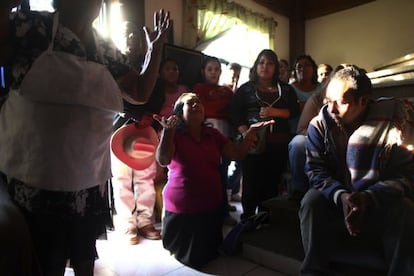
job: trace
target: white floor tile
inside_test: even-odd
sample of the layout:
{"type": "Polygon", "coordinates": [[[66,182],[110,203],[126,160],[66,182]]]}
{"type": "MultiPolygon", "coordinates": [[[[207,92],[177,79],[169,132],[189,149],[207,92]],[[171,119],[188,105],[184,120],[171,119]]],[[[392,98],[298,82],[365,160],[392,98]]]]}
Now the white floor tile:
{"type": "MultiPolygon", "coordinates": [[[[243,275],[250,276],[283,276],[283,274],[264,268],[249,260],[238,256],[221,256],[214,260],[200,271],[195,270],[185,266],[179,262],[164,249],[161,240],[157,241],[142,239],[140,243],[136,245],[129,245],[125,239],[116,232],[108,232],[108,240],[97,240],[97,247],[99,258],[95,263],[95,276],[207,276],[211,275],[230,276],[239,276],[243,275]]],[[[241,212],[241,204],[233,202],[231,204],[236,206],[238,210],[230,214],[238,220],[241,212]]],[[[74,276],[73,269],[67,268],[64,276],[74,276]]],[[[231,229],[231,226],[226,226],[223,230],[224,235],[231,229]]]]}

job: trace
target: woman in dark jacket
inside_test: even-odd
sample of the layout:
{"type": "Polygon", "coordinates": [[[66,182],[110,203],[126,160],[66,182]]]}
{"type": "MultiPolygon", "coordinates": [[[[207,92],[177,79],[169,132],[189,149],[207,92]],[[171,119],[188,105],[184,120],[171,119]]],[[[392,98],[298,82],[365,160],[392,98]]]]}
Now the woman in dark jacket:
{"type": "Polygon", "coordinates": [[[291,86],[279,81],[279,64],[277,55],[274,51],[266,49],[260,52],[250,72],[250,81],[242,85],[236,92],[233,98],[231,114],[233,122],[241,136],[254,122],[271,119],[275,120],[275,124],[264,129],[260,133],[260,139],[254,150],[249,153],[243,163],[242,205],[243,211],[240,219],[244,219],[256,213],[256,207],[260,211],[264,210],[262,202],[278,195],[278,188],[282,173],[285,171],[288,158],[288,144],[291,138],[287,119],[298,115],[299,111],[296,95],[291,86]]]}

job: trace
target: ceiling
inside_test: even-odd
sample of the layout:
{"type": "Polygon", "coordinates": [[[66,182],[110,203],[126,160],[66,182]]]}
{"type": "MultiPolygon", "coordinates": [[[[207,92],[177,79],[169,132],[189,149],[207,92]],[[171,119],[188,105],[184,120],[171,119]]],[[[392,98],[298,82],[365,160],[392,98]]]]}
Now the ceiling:
{"type": "Polygon", "coordinates": [[[374,1],[376,0],[253,0],[263,6],[271,10],[276,13],[284,15],[290,18],[295,17],[303,17],[303,19],[311,19],[326,15],[337,12],[370,2],[374,1]]]}

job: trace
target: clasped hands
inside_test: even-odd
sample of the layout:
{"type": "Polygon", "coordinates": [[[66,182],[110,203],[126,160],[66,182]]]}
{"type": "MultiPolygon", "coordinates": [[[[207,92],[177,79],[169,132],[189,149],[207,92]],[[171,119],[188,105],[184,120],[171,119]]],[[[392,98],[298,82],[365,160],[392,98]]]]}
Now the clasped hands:
{"type": "Polygon", "coordinates": [[[341,198],[344,216],[344,220],[345,224],[347,230],[350,235],[355,237],[360,233],[367,209],[371,201],[369,193],[364,192],[354,192],[350,193],[342,193],[341,198]]]}
{"type": "Polygon", "coordinates": [[[260,118],[268,118],[273,116],[273,108],[271,107],[261,107],[259,113],[260,118]]]}

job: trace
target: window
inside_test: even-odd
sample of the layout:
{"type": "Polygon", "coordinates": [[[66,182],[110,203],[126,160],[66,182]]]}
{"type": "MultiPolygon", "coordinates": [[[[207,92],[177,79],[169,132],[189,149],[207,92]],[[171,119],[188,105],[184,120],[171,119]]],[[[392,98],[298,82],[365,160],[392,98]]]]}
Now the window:
{"type": "Polygon", "coordinates": [[[203,45],[201,51],[208,55],[212,55],[230,62],[236,62],[244,66],[251,67],[258,54],[262,49],[269,48],[269,42],[268,35],[254,30],[250,30],[248,26],[244,24],[238,24],[213,41],[208,42],[208,45],[203,45]]]}
{"type": "MultiPolygon", "coordinates": [[[[201,46],[203,48],[202,52],[207,55],[214,56],[229,63],[235,62],[240,64],[242,68],[239,81],[239,85],[245,83],[249,78],[249,71],[255,60],[259,52],[264,49],[269,47],[269,40],[267,35],[254,30],[249,30],[248,26],[241,24],[237,24],[218,38],[201,46]]],[[[231,78],[232,73],[227,66],[222,66],[222,73],[220,83],[224,84],[228,83],[231,78]]]]}
{"type": "MultiPolygon", "coordinates": [[[[188,8],[189,20],[196,9],[197,22],[192,21],[197,24],[196,32],[197,34],[196,50],[200,51],[207,55],[216,57],[224,61],[224,63],[238,63],[242,66],[242,70],[239,82],[241,84],[247,81],[250,68],[253,64],[259,52],[264,49],[273,48],[273,38],[270,34],[274,33],[277,23],[272,19],[245,9],[243,6],[232,3],[217,1],[214,0],[210,2],[201,4],[188,8]]],[[[223,70],[221,83],[226,83],[231,73],[226,66],[222,66],[223,70]]]]}

